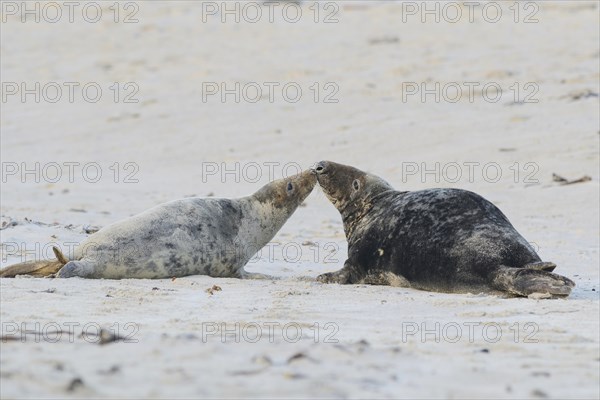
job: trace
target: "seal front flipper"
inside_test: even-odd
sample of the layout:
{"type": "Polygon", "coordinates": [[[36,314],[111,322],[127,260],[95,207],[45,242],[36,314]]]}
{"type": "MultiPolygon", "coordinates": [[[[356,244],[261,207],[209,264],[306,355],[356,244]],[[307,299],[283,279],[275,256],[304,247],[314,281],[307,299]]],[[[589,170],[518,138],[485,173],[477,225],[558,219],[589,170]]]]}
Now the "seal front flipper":
{"type": "Polygon", "coordinates": [[[347,260],[345,263],[343,268],[337,271],[323,274],[316,277],[317,281],[324,283],[328,283],[349,284],[358,283],[364,278],[364,274],[358,272],[357,268],[347,260]]]}
{"type": "Polygon", "coordinates": [[[576,283],[567,278],[547,271],[529,268],[513,268],[504,266],[500,266],[497,270],[493,271],[490,277],[492,286],[497,289],[521,296],[528,296],[534,293],[547,293],[554,296],[568,296],[576,283]]]}
{"type": "Polygon", "coordinates": [[[275,280],[279,278],[259,273],[255,273],[247,272],[242,268],[236,272],[233,277],[240,279],[256,279],[275,280]]]}
{"type": "Polygon", "coordinates": [[[93,278],[94,273],[97,267],[97,263],[85,260],[79,260],[77,261],[70,261],[61,268],[56,275],[59,278],[81,277],[84,278],[93,278]]]}
{"type": "Polygon", "coordinates": [[[396,287],[411,287],[410,283],[405,277],[396,274],[390,271],[380,270],[370,270],[359,283],[363,284],[376,285],[380,285],[396,287]]]}

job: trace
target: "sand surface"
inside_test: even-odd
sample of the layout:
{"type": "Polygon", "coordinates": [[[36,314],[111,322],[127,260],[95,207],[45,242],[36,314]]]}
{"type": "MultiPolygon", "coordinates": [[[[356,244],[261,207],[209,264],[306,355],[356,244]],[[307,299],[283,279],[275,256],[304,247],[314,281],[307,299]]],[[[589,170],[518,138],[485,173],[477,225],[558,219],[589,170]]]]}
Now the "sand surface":
{"type": "Polygon", "coordinates": [[[319,22],[314,21],[315,3],[303,2],[301,20],[292,24],[276,9],[271,23],[265,5],[261,21],[222,21],[197,1],[139,1],[127,10],[122,2],[117,24],[111,2],[102,2],[103,18],[97,23],[86,22],[78,8],[71,24],[65,14],[60,22],[26,20],[3,9],[0,47],[3,96],[12,86],[58,83],[64,95],[54,104],[50,85],[37,103],[33,95],[10,94],[1,102],[2,213],[2,267],[34,257],[51,256],[51,244],[66,248],[86,237],[88,232],[166,201],[189,196],[237,197],[250,194],[268,181],[325,159],[350,164],[382,176],[401,191],[450,186],[475,191],[495,203],[545,259],[558,264],[557,271],[578,284],[569,299],[541,300],[478,294],[439,294],[410,289],[357,285],[322,285],[313,280],[318,274],[342,267],[347,250],[340,216],[318,187],[247,269],[277,276],[277,280],[247,281],[196,276],[171,280],[0,279],[1,320],[0,391],[1,398],[161,397],[262,398],[596,398],[600,397],[599,280],[599,8],[596,2],[538,2],[526,10],[521,3],[518,24],[508,2],[501,2],[503,17],[494,24],[482,18],[482,2],[469,23],[467,7],[460,22],[422,20],[399,2],[319,2],[319,22]],[[205,96],[208,82],[234,89],[236,82],[248,90],[238,104],[233,97],[205,96]],[[450,90],[439,98],[409,92],[422,83],[450,90]],[[102,87],[102,97],[95,103],[85,100],[80,88],[91,82],[102,87]],[[128,339],[101,345],[94,334],[100,328],[128,339]],[[280,88],[290,83],[303,90],[298,102],[287,101],[280,88]],[[553,181],[553,173],[570,180],[590,176],[591,181],[566,185],[553,181]],[[79,82],[71,103],[64,82],[79,82]],[[255,84],[263,88],[261,99],[249,101],[255,84]],[[265,82],[279,83],[271,101],[265,82]],[[452,102],[456,85],[465,90],[458,101],[452,102]],[[478,83],[470,100],[465,82],[478,83]],[[495,86],[502,89],[499,100],[491,103],[495,86]],[[111,87],[117,81],[120,92],[116,102],[111,87]],[[137,23],[122,22],[134,10],[137,23]],[[534,11],[535,23],[522,23],[534,11]],[[335,23],[322,22],[332,12],[335,23]]]}

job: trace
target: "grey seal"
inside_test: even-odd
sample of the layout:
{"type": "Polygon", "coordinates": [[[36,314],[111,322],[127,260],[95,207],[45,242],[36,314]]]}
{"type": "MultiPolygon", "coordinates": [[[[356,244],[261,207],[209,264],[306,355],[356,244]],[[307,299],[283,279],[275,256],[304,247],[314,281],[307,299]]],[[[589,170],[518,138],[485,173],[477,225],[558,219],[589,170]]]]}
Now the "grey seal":
{"type": "Polygon", "coordinates": [[[139,214],[107,226],[87,238],[75,248],[72,256],[67,257],[54,248],[57,260],[31,262],[14,265],[2,271],[1,276],[8,277],[31,272],[31,275],[46,276],[56,271],[59,278],[73,277],[118,279],[129,278],[167,278],[201,274],[213,277],[257,278],[263,275],[247,273],[243,268],[253,255],[271,240],[297,208],[311,192],[317,182],[313,171],[306,171],[295,176],[270,182],[250,196],[235,199],[217,198],[187,198],[164,203],[139,214]]]}
{"type": "Polygon", "coordinates": [[[501,291],[520,296],[542,293],[552,296],[568,296],[575,285],[571,280],[551,272],[557,266],[550,262],[543,262],[533,248],[517,231],[502,212],[492,203],[476,193],[459,189],[431,189],[415,191],[397,191],[383,179],[353,167],[322,160],[314,165],[319,185],[341,215],[348,244],[348,258],[340,271],[320,275],[317,280],[327,283],[369,283],[413,287],[425,290],[448,292],[485,291],[501,291]]]}

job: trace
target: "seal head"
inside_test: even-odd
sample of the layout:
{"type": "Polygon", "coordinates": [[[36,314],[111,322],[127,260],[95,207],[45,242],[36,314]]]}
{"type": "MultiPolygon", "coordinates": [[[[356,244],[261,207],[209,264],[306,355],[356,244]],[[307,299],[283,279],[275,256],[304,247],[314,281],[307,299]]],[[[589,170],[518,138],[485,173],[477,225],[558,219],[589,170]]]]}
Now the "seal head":
{"type": "Polygon", "coordinates": [[[319,161],[312,167],[317,175],[317,179],[320,186],[327,197],[341,214],[347,235],[353,226],[365,213],[369,211],[372,205],[373,199],[385,192],[393,191],[392,186],[380,177],[365,172],[353,167],[329,161],[319,161]]]}
{"type": "Polygon", "coordinates": [[[308,170],[290,177],[277,180],[269,183],[264,186],[252,195],[254,199],[264,204],[268,204],[274,208],[283,211],[289,217],[306,198],[312,191],[317,181],[316,174],[313,170],[308,170]]]}

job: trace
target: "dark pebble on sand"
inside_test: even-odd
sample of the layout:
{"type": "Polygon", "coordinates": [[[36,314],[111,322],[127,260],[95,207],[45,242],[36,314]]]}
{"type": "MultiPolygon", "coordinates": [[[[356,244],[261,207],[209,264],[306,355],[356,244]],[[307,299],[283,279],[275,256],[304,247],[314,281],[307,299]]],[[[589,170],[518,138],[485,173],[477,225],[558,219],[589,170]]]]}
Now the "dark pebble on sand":
{"type": "Polygon", "coordinates": [[[71,392],[76,390],[81,387],[84,386],[83,380],[82,379],[77,377],[78,378],[74,378],[69,384],[67,388],[67,391],[71,392]]]}
{"type": "Polygon", "coordinates": [[[548,398],[548,395],[544,392],[538,389],[536,389],[531,392],[531,396],[535,398],[548,398]]]}

